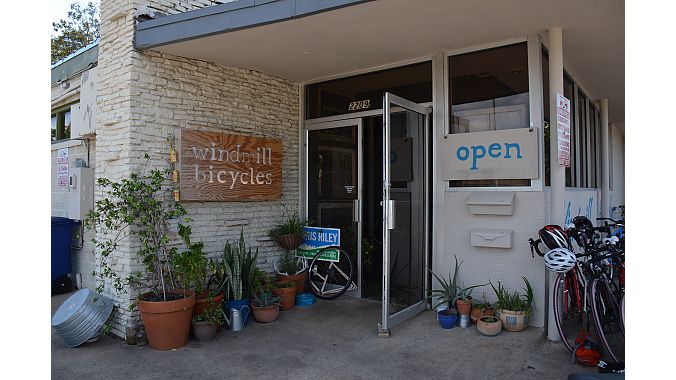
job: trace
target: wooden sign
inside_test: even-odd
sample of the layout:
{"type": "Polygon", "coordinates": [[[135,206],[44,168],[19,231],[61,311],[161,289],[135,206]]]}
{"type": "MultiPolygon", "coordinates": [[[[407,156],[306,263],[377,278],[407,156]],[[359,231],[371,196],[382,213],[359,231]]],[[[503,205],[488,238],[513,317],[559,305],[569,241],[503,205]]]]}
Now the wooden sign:
{"type": "Polygon", "coordinates": [[[188,130],[182,130],[180,134],[179,160],[180,174],[180,199],[191,201],[241,201],[282,199],[282,145],[281,140],[229,134],[188,130]]]}

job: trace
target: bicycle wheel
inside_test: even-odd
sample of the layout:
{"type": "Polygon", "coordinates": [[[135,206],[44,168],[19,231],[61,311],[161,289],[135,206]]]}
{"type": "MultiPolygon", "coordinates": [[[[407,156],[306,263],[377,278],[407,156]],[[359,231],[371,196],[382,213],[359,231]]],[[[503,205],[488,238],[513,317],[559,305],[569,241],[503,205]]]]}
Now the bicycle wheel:
{"type": "Polygon", "coordinates": [[[593,323],[591,308],[591,302],[589,299],[587,289],[579,278],[580,274],[577,267],[565,274],[559,274],[555,280],[553,295],[553,307],[555,323],[564,346],[572,353],[576,346],[584,342],[584,340],[590,336],[592,341],[598,342],[598,332],[593,323]]]}
{"type": "Polygon", "coordinates": [[[599,336],[601,342],[607,353],[614,361],[619,363],[624,361],[624,327],[620,307],[616,298],[610,290],[606,282],[596,278],[592,283],[591,290],[593,315],[595,324],[598,328],[599,336]]]}
{"type": "Polygon", "coordinates": [[[579,334],[583,327],[587,318],[583,310],[580,310],[578,300],[573,285],[573,273],[571,270],[570,274],[559,274],[555,280],[553,296],[553,309],[556,326],[562,341],[566,348],[572,353],[576,344],[575,340],[579,334]]]}
{"type": "Polygon", "coordinates": [[[312,293],[316,296],[321,299],[331,300],[337,298],[346,292],[353,282],[354,272],[356,271],[349,254],[345,249],[335,246],[321,249],[313,258],[310,262],[308,280],[312,293]]]}

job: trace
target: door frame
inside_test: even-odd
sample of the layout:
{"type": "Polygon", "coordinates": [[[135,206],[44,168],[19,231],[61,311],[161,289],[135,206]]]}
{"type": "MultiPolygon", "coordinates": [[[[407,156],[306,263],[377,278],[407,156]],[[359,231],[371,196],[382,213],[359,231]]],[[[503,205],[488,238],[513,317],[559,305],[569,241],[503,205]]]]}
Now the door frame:
{"type": "MultiPolygon", "coordinates": [[[[382,297],[382,310],[381,321],[378,325],[378,335],[382,337],[389,337],[391,328],[413,317],[428,308],[429,304],[426,298],[395,313],[390,316],[389,311],[389,295],[390,239],[390,231],[395,225],[394,204],[390,197],[391,162],[389,154],[383,154],[383,274],[382,297]]],[[[430,148],[429,141],[431,132],[430,128],[430,119],[433,107],[421,105],[385,91],[383,98],[383,152],[391,152],[390,120],[392,113],[402,109],[412,111],[424,116],[423,127],[424,138],[422,142],[424,150],[423,191],[424,202],[423,229],[423,259],[425,268],[429,267],[429,218],[430,214],[429,183],[430,148]]],[[[429,281],[429,275],[427,270],[423,270],[423,282],[425,289],[429,281]]],[[[426,291],[422,294],[426,295],[426,291]]]]}
{"type": "Polygon", "coordinates": [[[357,276],[354,280],[357,285],[357,289],[345,291],[344,296],[357,298],[361,298],[362,294],[362,249],[361,245],[362,235],[362,227],[363,181],[363,123],[361,118],[352,118],[316,123],[305,123],[303,138],[303,152],[304,170],[305,176],[304,180],[303,213],[303,218],[308,219],[308,215],[309,191],[308,187],[310,174],[308,169],[309,163],[309,132],[312,131],[356,126],[357,128],[357,198],[355,204],[353,204],[353,222],[357,224],[356,243],[357,250],[356,254],[357,262],[357,276]]]}

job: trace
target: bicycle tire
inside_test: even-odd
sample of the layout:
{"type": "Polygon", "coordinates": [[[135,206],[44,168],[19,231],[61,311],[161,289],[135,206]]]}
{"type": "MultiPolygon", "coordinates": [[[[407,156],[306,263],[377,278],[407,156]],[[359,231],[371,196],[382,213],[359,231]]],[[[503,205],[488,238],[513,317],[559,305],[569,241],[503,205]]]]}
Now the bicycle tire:
{"type": "Polygon", "coordinates": [[[308,269],[307,281],[312,293],[318,298],[326,300],[332,300],[337,298],[344,294],[352,284],[354,276],[355,270],[351,257],[348,251],[338,246],[326,247],[317,252],[310,262],[308,269]],[[329,252],[334,250],[338,252],[338,262],[322,260],[321,256],[329,252]]]}
{"type": "Polygon", "coordinates": [[[592,311],[593,316],[600,340],[608,355],[617,363],[624,361],[624,326],[622,320],[620,307],[617,300],[608,287],[607,284],[599,279],[594,279],[591,286],[592,311]]]}
{"type": "MultiPolygon", "coordinates": [[[[553,304],[554,318],[556,326],[562,341],[567,350],[572,353],[577,345],[580,341],[576,341],[583,331],[587,335],[591,335],[592,341],[598,341],[598,330],[593,322],[591,303],[588,296],[587,290],[582,283],[577,282],[578,292],[582,305],[582,309],[580,309],[577,303],[575,294],[570,291],[564,292],[564,281],[573,281],[572,277],[567,279],[565,274],[559,274],[555,280],[553,295],[553,304]],[[566,314],[563,310],[563,296],[568,297],[567,304],[575,306],[570,306],[566,314]]],[[[574,276],[578,275],[571,271],[566,274],[574,276]]]]}
{"type": "Polygon", "coordinates": [[[559,273],[555,280],[553,295],[553,307],[555,323],[563,344],[572,353],[575,346],[575,338],[577,337],[579,324],[577,320],[581,315],[577,316],[577,311],[573,312],[563,312],[564,297],[568,297],[568,305],[571,305],[572,297],[570,297],[570,292],[564,289],[566,280],[567,282],[568,280],[565,273],[559,273]]]}

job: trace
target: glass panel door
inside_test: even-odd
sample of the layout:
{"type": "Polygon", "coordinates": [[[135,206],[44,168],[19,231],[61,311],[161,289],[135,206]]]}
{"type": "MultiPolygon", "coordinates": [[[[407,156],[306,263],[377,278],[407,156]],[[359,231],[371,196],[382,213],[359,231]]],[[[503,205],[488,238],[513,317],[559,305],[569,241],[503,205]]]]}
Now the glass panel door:
{"type": "MultiPolygon", "coordinates": [[[[353,279],[354,284],[361,284],[361,244],[357,244],[361,239],[361,195],[362,173],[361,169],[362,153],[361,145],[362,137],[362,124],[360,119],[354,119],[308,125],[307,130],[307,202],[306,206],[307,216],[314,226],[340,229],[340,246],[350,252],[353,264],[357,264],[356,275],[353,279]]],[[[358,288],[349,290],[344,294],[355,297],[360,297],[362,291],[358,288]]]]}
{"type": "Polygon", "coordinates": [[[426,194],[427,184],[428,153],[426,147],[429,108],[417,104],[389,93],[385,93],[383,114],[384,122],[383,152],[390,152],[383,156],[383,270],[382,320],[378,331],[380,336],[389,336],[391,328],[426,309],[425,288],[427,281],[427,222],[426,218],[428,206],[426,194]]]}

